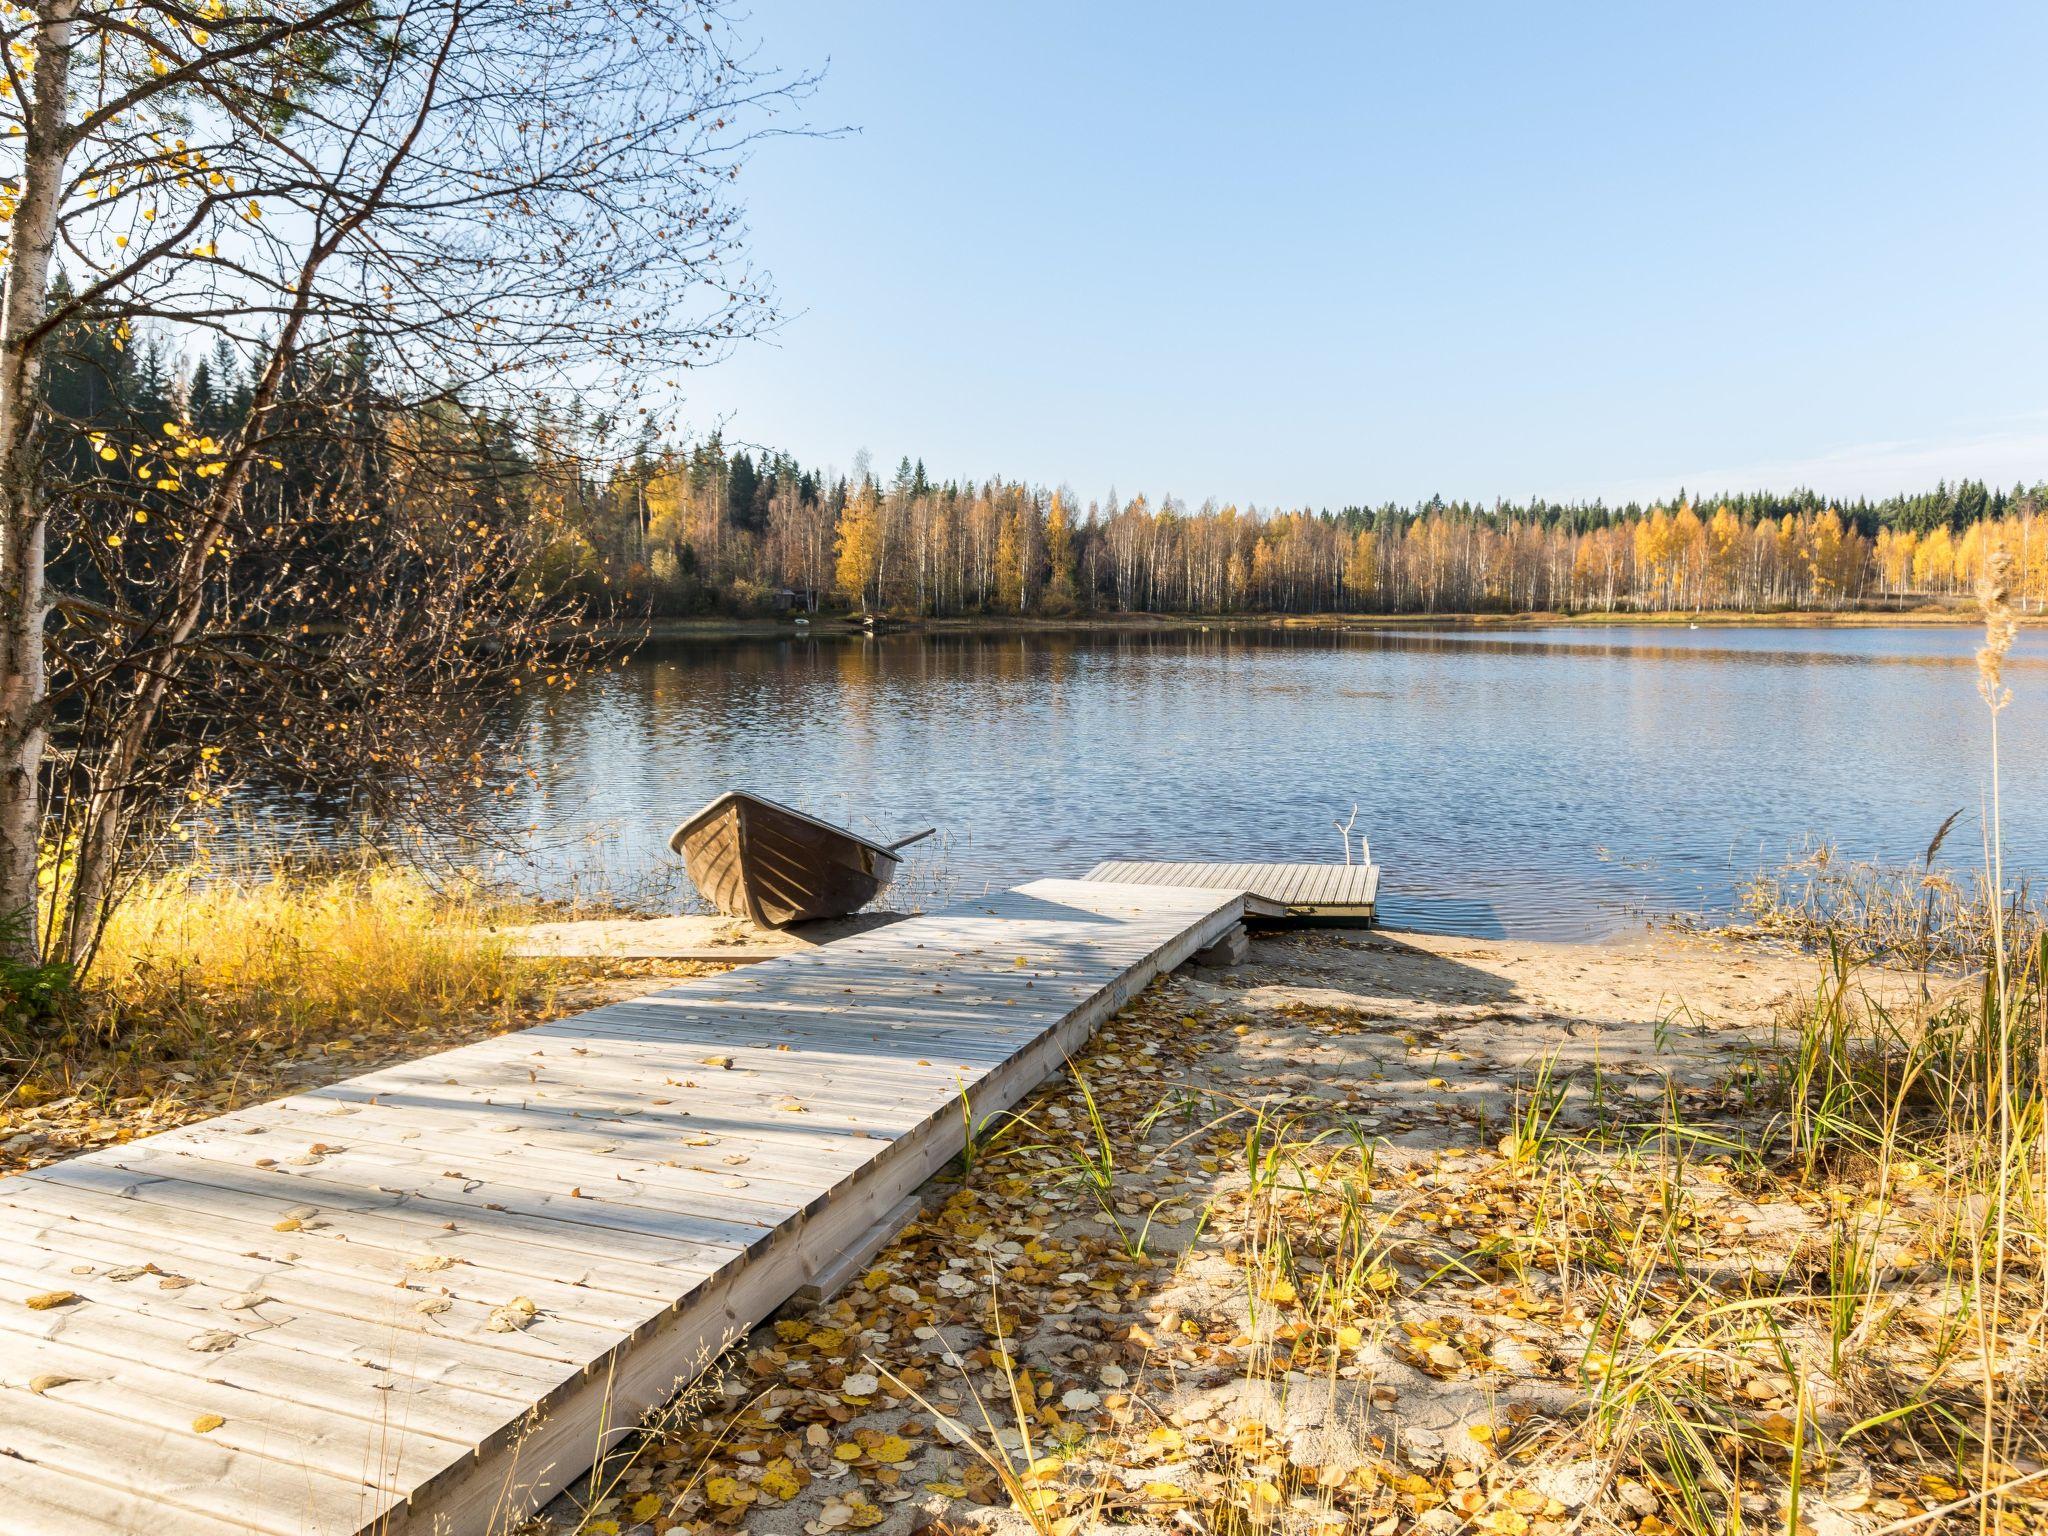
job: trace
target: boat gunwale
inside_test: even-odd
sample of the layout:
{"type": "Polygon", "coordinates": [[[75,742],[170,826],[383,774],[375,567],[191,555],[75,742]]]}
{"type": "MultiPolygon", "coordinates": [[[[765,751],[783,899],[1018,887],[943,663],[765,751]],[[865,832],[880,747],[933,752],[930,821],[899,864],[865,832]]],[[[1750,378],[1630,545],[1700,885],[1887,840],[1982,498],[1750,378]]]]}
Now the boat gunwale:
{"type": "Polygon", "coordinates": [[[784,804],[747,791],[729,790],[721,794],[679,825],[671,835],[668,845],[672,852],[681,855],[686,838],[731,803],[751,801],[788,815],[819,829],[859,844],[899,866],[902,858],[889,847],[842,826],[827,822],[784,804]]]}

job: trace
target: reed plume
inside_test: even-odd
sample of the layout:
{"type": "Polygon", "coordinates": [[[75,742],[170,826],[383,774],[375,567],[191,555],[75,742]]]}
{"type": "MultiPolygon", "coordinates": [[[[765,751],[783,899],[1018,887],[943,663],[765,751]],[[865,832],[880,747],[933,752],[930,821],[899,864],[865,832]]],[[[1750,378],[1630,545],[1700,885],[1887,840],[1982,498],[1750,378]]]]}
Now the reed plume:
{"type": "Polygon", "coordinates": [[[1985,618],[1985,644],[1976,653],[1979,692],[1995,715],[2011,702],[2011,690],[2003,682],[2003,664],[2017,635],[2018,621],[2009,599],[2014,561],[2009,551],[1999,548],[1990,554],[1977,590],[1985,618]]]}

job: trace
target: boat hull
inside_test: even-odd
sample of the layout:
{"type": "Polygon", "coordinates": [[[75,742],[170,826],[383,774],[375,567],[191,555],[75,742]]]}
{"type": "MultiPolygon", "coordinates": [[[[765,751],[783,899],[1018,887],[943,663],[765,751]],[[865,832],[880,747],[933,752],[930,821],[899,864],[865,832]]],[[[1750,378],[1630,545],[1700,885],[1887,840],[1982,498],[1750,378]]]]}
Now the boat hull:
{"type": "Polygon", "coordinates": [[[871,902],[892,881],[900,862],[887,848],[771,801],[736,792],[721,796],[676,830],[670,846],[681,855],[700,894],[719,911],[769,927],[845,915],[871,902]]]}

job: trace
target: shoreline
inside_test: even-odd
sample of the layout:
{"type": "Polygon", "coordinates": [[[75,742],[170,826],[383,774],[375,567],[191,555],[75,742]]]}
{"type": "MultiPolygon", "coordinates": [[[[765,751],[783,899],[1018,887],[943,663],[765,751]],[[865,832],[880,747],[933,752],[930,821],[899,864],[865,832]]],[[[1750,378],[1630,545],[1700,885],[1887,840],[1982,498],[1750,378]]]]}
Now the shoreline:
{"type": "MultiPolygon", "coordinates": [[[[974,635],[1247,631],[1530,630],[1553,628],[1765,629],[1977,628],[1983,619],[1974,606],[1920,607],[1900,610],[1823,611],[1581,612],[1362,614],[1337,613],[1196,615],[1141,613],[1066,616],[1004,615],[882,618],[878,634],[974,635]]],[[[853,615],[817,615],[801,626],[791,618],[692,617],[650,619],[644,627],[608,629],[605,634],[622,642],[645,643],[698,640],[866,636],[870,631],[853,615]]],[[[2023,628],[2048,624],[2048,615],[2021,615],[2023,628]]]]}
{"type": "MultiPolygon", "coordinates": [[[[0,1179],[99,1147],[505,1033],[808,946],[762,939],[744,923],[707,917],[614,918],[524,925],[489,922],[476,929],[476,940],[496,946],[531,979],[531,996],[423,1028],[372,1030],[342,1013],[304,1021],[284,1050],[261,1027],[229,1028],[185,1057],[172,1054],[140,1061],[123,1041],[108,1042],[104,1061],[76,1063],[69,1079],[42,1081],[33,1068],[18,1077],[11,1097],[0,1098],[0,1179]],[[243,1035],[255,1054],[224,1091],[213,1081],[243,1035]],[[165,1081],[183,1070],[197,1091],[175,1103],[159,1096],[165,1081]]],[[[1674,956],[1734,958],[1736,966],[1809,966],[1813,959],[1790,941],[1772,941],[1739,928],[1686,928],[1645,922],[1597,939],[1496,939],[1380,926],[1371,929],[1301,928],[1255,934],[1264,953],[1285,953],[1291,936],[1305,935],[1338,945],[1383,946],[1428,960],[1459,953],[1535,979],[1598,971],[1632,992],[1668,990],[1674,956]]],[[[871,925],[876,913],[844,927],[850,933],[871,925]]]]}

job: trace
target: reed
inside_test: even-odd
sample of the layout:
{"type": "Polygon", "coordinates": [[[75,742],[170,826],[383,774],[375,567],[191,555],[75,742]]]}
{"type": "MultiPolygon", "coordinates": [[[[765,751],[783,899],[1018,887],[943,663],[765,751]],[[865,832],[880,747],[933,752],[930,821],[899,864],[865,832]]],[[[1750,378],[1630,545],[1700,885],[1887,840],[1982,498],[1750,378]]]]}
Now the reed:
{"type": "Polygon", "coordinates": [[[2019,947],[2048,931],[2048,910],[2028,880],[2001,881],[1986,867],[1948,868],[1936,859],[1957,821],[1951,816],[1920,859],[1906,864],[1846,858],[1831,842],[1815,842],[1778,865],[1749,877],[1738,890],[1737,906],[1756,933],[1820,949],[1839,948],[1854,957],[1910,965],[1976,965],[1993,951],[2002,932],[2007,943],[2019,947]]]}

